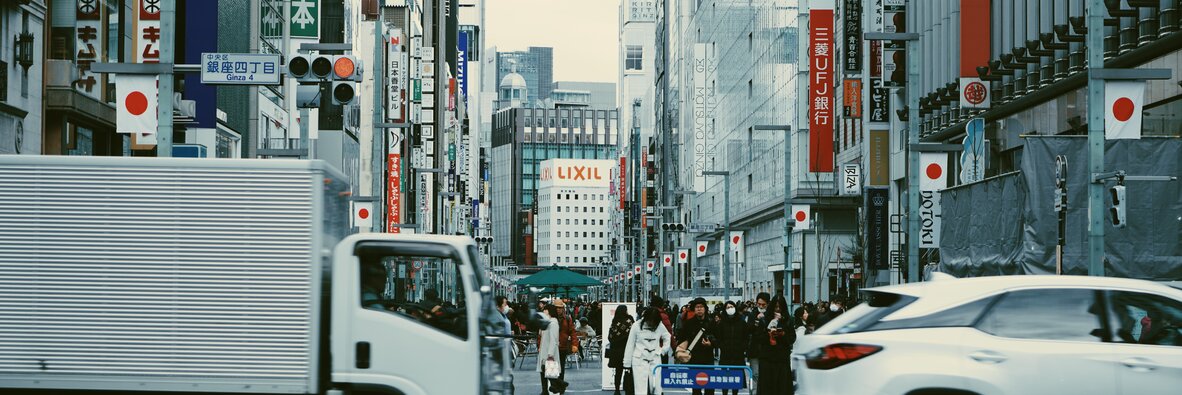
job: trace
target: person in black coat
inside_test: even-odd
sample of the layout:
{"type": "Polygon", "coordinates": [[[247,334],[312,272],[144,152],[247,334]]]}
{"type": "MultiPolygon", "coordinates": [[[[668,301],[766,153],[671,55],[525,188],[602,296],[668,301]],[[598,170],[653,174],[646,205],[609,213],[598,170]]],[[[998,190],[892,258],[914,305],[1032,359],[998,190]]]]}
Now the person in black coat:
{"type": "MultiPolygon", "coordinates": [[[[713,320],[708,311],[705,299],[697,298],[690,303],[691,309],[676,337],[679,343],[675,355],[689,353],[688,361],[677,360],[678,364],[708,365],[714,365],[714,354],[716,335],[713,320]]],[[[694,389],[692,394],[697,395],[702,394],[702,390],[694,389]]],[[[708,388],[705,392],[706,395],[713,395],[714,391],[708,388]]]]}
{"type": "Polygon", "coordinates": [[[749,312],[746,318],[746,323],[749,335],[749,344],[747,352],[747,356],[752,371],[754,383],[752,387],[755,393],[758,393],[759,385],[763,380],[760,376],[761,366],[761,360],[767,347],[768,339],[765,335],[767,326],[771,319],[771,315],[767,309],[771,299],[769,293],[762,292],[757,295],[754,305],[755,308],[749,312]]]}
{"type": "Polygon", "coordinates": [[[794,317],[790,312],[790,307],[782,295],[778,295],[773,299],[768,311],[771,317],[766,329],[752,336],[765,336],[768,340],[768,345],[761,359],[759,391],[761,395],[784,395],[794,393],[794,389],[790,361],[792,346],[796,339],[794,317]]]}
{"type": "MultiPolygon", "coordinates": [[[[631,328],[636,320],[629,314],[626,306],[620,304],[617,308],[607,335],[608,345],[607,355],[609,360],[608,367],[614,369],[614,381],[615,395],[619,395],[625,369],[623,365],[626,344],[628,340],[631,328]]],[[[624,383],[626,388],[633,388],[625,383],[624,383]]]]}
{"type": "MultiPolygon", "coordinates": [[[[749,332],[744,318],[739,312],[734,301],[727,301],[716,327],[716,335],[720,352],[719,365],[746,366],[746,353],[749,343],[749,332]]],[[[724,395],[729,392],[737,395],[739,390],[723,390],[724,395]]]]}

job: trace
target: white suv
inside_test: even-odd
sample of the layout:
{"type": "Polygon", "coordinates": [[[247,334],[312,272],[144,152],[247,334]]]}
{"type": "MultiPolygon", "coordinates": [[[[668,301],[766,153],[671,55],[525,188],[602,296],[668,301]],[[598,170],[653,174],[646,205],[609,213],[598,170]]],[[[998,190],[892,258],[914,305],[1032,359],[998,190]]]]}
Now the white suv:
{"type": "Polygon", "coordinates": [[[866,301],[795,344],[792,362],[798,385],[797,394],[886,394],[891,395],[952,394],[1006,395],[1027,394],[1113,395],[1182,394],[1182,290],[1155,282],[1115,278],[1072,276],[1004,276],[958,279],[943,275],[933,281],[864,290],[866,301]]]}

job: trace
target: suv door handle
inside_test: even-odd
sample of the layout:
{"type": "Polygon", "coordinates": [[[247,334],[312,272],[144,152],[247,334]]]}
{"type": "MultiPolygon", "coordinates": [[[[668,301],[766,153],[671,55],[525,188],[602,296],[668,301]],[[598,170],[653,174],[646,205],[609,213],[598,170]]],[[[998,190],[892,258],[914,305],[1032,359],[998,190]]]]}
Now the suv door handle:
{"type": "Polygon", "coordinates": [[[1004,362],[1009,359],[1008,358],[998,353],[990,351],[978,351],[970,354],[969,353],[969,357],[979,362],[989,364],[996,364],[1004,362]]]}
{"type": "Polygon", "coordinates": [[[1144,358],[1136,357],[1121,360],[1121,364],[1135,371],[1146,372],[1155,370],[1158,366],[1158,365],[1144,358]]]}

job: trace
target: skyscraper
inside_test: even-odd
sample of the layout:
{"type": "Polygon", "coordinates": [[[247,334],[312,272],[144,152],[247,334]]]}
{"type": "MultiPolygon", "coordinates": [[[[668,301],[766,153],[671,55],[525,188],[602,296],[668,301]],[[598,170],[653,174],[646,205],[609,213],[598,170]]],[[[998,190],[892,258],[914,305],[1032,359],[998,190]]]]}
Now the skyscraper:
{"type": "Polygon", "coordinates": [[[511,64],[516,64],[516,72],[524,78],[529,88],[527,101],[525,107],[534,107],[537,102],[548,99],[554,87],[553,74],[553,47],[529,47],[527,51],[497,52],[496,81],[500,81],[508,74],[513,72],[511,64]]]}

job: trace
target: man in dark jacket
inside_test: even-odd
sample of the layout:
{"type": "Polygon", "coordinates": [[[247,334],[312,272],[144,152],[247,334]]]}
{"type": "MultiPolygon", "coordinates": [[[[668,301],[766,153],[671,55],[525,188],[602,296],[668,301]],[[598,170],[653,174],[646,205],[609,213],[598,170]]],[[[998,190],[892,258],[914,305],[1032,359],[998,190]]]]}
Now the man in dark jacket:
{"type": "MultiPolygon", "coordinates": [[[[691,310],[690,315],[683,323],[682,327],[677,336],[678,342],[677,350],[688,350],[690,354],[689,361],[683,363],[698,365],[714,365],[714,346],[715,337],[713,321],[708,312],[705,299],[697,298],[690,303],[691,310]]],[[[702,395],[702,390],[694,389],[693,395],[702,395]]],[[[711,388],[705,391],[705,395],[711,395],[715,394],[711,388]]]]}
{"type": "Polygon", "coordinates": [[[767,310],[770,299],[770,294],[762,292],[757,295],[755,305],[755,309],[749,313],[746,319],[746,323],[750,337],[747,355],[752,371],[753,378],[752,383],[752,391],[758,393],[756,384],[759,382],[760,360],[768,347],[767,327],[771,319],[771,315],[767,313],[767,310]]]}

